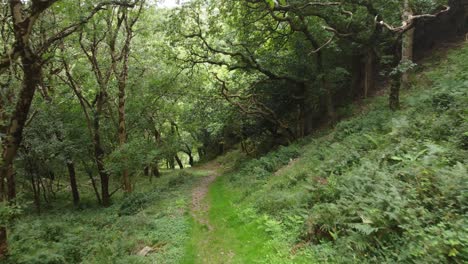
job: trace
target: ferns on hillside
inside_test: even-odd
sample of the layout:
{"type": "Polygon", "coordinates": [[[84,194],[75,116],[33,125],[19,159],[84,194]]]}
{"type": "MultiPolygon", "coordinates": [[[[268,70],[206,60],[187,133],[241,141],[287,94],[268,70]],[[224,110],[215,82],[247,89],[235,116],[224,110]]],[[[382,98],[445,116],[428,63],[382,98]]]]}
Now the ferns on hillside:
{"type": "Polygon", "coordinates": [[[403,111],[395,113],[386,110],[378,100],[368,113],[338,124],[332,136],[315,139],[301,149],[296,146],[281,149],[257,160],[247,162],[239,172],[231,175],[235,183],[241,183],[246,190],[244,200],[262,213],[266,213],[276,219],[278,225],[297,242],[308,243],[307,252],[323,262],[350,263],[466,263],[468,259],[468,192],[467,147],[468,119],[466,107],[468,103],[468,73],[465,69],[468,61],[468,48],[464,47],[449,57],[449,61],[441,67],[425,73],[433,81],[434,89],[423,87],[413,91],[405,99],[406,106],[403,111]],[[297,157],[296,152],[302,154],[296,162],[276,173],[279,168],[289,163],[289,159],[297,157]],[[295,225],[303,225],[299,230],[295,225]],[[293,225],[290,219],[296,219],[293,225]],[[298,232],[286,232],[292,229],[298,232]]]}

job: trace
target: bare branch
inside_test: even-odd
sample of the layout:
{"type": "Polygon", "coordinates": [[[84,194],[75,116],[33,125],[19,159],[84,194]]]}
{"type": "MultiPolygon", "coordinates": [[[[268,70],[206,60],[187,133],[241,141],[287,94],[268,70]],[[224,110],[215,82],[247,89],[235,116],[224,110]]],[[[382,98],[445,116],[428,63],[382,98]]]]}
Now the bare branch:
{"type": "Polygon", "coordinates": [[[221,79],[214,73],[215,78],[221,85],[221,93],[224,98],[230,103],[239,109],[240,112],[246,115],[255,116],[266,120],[274,125],[279,128],[284,130],[287,134],[286,136],[292,139],[296,138],[294,134],[286,123],[280,119],[274,111],[263,103],[257,100],[254,94],[251,94],[247,96],[243,96],[235,94],[230,94],[225,81],[221,79]],[[244,103],[237,101],[245,101],[244,103]]]}
{"type": "Polygon", "coordinates": [[[329,45],[334,40],[335,36],[336,35],[332,35],[331,38],[322,45],[321,46],[316,48],[316,49],[311,51],[310,53],[309,51],[309,55],[320,52],[321,50],[329,45]]]}
{"type": "Polygon", "coordinates": [[[402,22],[402,26],[399,27],[395,27],[383,21],[378,21],[378,16],[375,17],[375,19],[376,23],[388,29],[389,30],[398,34],[402,34],[414,27],[414,22],[419,19],[424,18],[435,18],[442,14],[447,12],[451,9],[450,6],[442,6],[445,8],[433,14],[411,15],[409,15],[407,20],[403,21],[402,22]]]}

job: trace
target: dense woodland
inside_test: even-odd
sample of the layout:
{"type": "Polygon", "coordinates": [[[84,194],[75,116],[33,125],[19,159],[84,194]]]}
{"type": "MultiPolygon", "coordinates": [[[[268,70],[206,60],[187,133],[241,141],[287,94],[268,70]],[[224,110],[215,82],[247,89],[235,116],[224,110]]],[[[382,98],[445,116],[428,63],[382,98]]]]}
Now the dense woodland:
{"type": "Polygon", "coordinates": [[[0,5],[0,230],[0,262],[11,263],[466,263],[468,259],[467,207],[468,95],[467,0],[217,0],[163,1],[137,0],[1,0],[0,5]],[[437,47],[452,42],[440,52],[437,47]]]}

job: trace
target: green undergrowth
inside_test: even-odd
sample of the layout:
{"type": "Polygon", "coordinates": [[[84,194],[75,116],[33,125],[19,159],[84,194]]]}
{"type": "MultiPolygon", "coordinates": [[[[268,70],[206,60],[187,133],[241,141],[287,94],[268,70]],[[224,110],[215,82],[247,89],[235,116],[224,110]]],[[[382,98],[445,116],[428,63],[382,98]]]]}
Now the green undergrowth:
{"type": "Polygon", "coordinates": [[[70,205],[57,204],[40,215],[34,214],[23,216],[17,220],[9,240],[10,252],[9,263],[21,264],[88,263],[180,263],[185,253],[185,246],[191,232],[191,218],[189,214],[190,200],[190,191],[201,176],[205,176],[206,172],[202,171],[188,170],[184,171],[165,172],[162,177],[149,182],[145,177],[137,178],[136,183],[135,193],[127,196],[120,195],[113,198],[113,205],[107,209],[95,205],[93,194],[82,187],[83,204],[80,209],[70,209],[70,205]],[[136,254],[146,246],[153,248],[153,252],[144,257],[136,254]]]}
{"type": "Polygon", "coordinates": [[[103,208],[96,205],[89,182],[81,182],[82,204],[78,210],[58,201],[69,201],[69,192],[58,193],[57,201],[39,215],[27,212],[17,219],[9,237],[10,263],[26,264],[83,263],[270,263],[274,264],[293,263],[468,263],[468,165],[468,45],[449,52],[436,62],[430,60],[413,75],[413,88],[402,93],[402,109],[395,112],[388,110],[386,96],[369,99],[365,108],[348,120],[340,122],[334,129],[285,147],[281,147],[257,159],[249,159],[236,150],[217,160],[227,172],[211,185],[207,200],[211,207],[207,215],[209,226],[198,223],[190,216],[191,191],[200,177],[209,175],[209,171],[193,170],[167,172],[160,178],[149,182],[147,178],[138,177],[134,194],[125,196],[118,192],[111,207],[103,208]],[[146,245],[154,250],[145,257],[136,255],[146,245]]]}
{"type": "MultiPolygon", "coordinates": [[[[214,185],[211,195],[214,206],[210,215],[213,221],[221,221],[245,244],[249,238],[242,237],[245,224],[252,221],[272,237],[266,240],[254,232],[250,239],[258,237],[259,241],[273,241],[273,245],[287,245],[289,250],[276,252],[290,252],[289,263],[300,263],[299,259],[307,259],[312,263],[466,263],[468,259],[468,187],[468,44],[451,51],[436,63],[429,61],[413,74],[413,88],[402,92],[402,109],[395,112],[388,110],[386,97],[377,97],[370,100],[365,110],[348,120],[339,123],[336,128],[322,136],[313,137],[288,147],[282,147],[260,158],[246,161],[239,153],[231,153],[230,159],[222,159],[234,170],[214,185]],[[240,162],[232,161],[237,156],[240,162]]],[[[265,257],[270,250],[263,251],[252,245],[249,250],[259,250],[254,255],[265,257]]]]}
{"type": "Polygon", "coordinates": [[[287,246],[280,241],[275,239],[278,231],[270,223],[271,219],[266,215],[257,215],[253,209],[235,203],[239,200],[242,193],[240,188],[232,188],[227,181],[228,177],[220,177],[211,187],[207,198],[211,205],[208,216],[212,230],[210,231],[208,226],[194,223],[191,243],[189,246],[187,257],[183,263],[187,264],[198,263],[290,263],[290,257],[287,246]]]}

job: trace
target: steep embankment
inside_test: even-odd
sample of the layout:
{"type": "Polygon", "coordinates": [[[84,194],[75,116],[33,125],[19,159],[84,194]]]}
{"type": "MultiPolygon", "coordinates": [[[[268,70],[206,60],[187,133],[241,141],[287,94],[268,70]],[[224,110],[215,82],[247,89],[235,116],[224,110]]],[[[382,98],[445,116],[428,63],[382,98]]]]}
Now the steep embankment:
{"type": "Polygon", "coordinates": [[[231,172],[222,176],[212,185],[207,198],[211,205],[208,217],[213,229],[194,226],[191,246],[192,254],[200,254],[200,248],[205,254],[199,263],[239,263],[299,263],[304,260],[320,263],[461,263],[468,261],[467,181],[468,183],[468,45],[464,44],[448,53],[441,53],[426,61],[413,76],[413,87],[402,94],[402,110],[395,112],[388,111],[386,96],[370,99],[365,108],[348,120],[341,122],[332,130],[285,148],[281,148],[259,159],[247,160],[238,152],[233,152],[218,161],[226,167],[232,167],[231,172]],[[205,238],[210,242],[205,248],[199,246],[205,238]]]}

